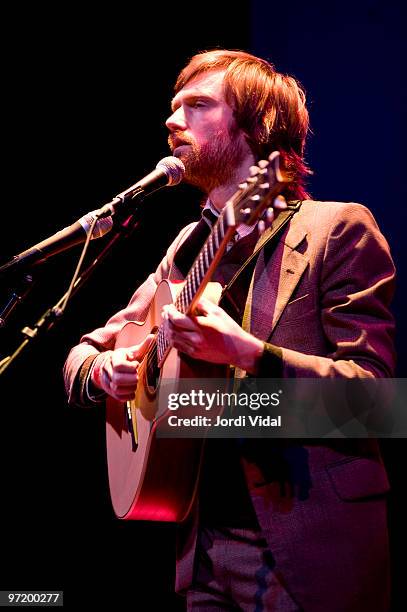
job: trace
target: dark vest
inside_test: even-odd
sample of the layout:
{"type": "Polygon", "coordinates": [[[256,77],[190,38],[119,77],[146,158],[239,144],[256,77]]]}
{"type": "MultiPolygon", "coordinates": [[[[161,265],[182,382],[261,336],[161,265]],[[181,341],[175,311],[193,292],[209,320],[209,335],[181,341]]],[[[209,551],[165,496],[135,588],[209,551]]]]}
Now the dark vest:
{"type": "MultiPolygon", "coordinates": [[[[215,439],[210,437],[206,442],[199,491],[199,501],[200,523],[207,526],[250,527],[257,527],[257,520],[248,491],[242,467],[240,461],[240,440],[231,438],[215,439]]],[[[249,235],[242,238],[224,255],[215,274],[213,279],[225,286],[230,280],[253,251],[258,238],[257,227],[249,235]]],[[[245,271],[232,286],[230,292],[225,297],[220,304],[236,322],[241,323],[253,266],[249,266],[249,270],[245,271]]]]}

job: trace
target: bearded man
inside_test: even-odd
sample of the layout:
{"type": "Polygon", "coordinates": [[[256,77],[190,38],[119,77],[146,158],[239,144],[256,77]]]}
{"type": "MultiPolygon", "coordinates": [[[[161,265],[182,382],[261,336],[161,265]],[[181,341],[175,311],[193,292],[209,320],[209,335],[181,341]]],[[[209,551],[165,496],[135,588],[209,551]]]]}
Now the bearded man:
{"type": "MultiPolygon", "coordinates": [[[[394,374],[393,320],[389,307],[393,291],[394,267],[387,243],[369,211],[361,204],[312,201],[303,186],[309,171],[303,157],[309,119],[303,91],[294,78],[278,73],[270,63],[241,51],[216,50],[195,55],[178,77],[167,124],[171,153],[183,161],[186,171],[184,180],[200,188],[207,196],[200,223],[186,226],[171,245],[156,271],[136,290],[127,307],[109,319],[104,326],[83,336],[80,343],[71,350],[64,368],[69,401],[82,406],[103,403],[107,395],[124,402],[135,397],[140,362],[153,336],[131,349],[114,349],[117,336],[126,321],[143,321],[161,279],[180,280],[188,273],[188,252],[195,252],[203,235],[258,160],[278,149],[290,180],[283,192],[286,203],[299,205],[272,249],[260,250],[250,274],[234,287],[233,308],[201,298],[193,315],[182,314],[171,303],[162,311],[172,346],[190,359],[232,366],[247,376],[295,378],[387,378],[394,374]],[[252,293],[249,324],[241,325],[248,294],[252,293]]],[[[252,610],[326,612],[386,611],[389,606],[389,571],[386,514],[387,479],[376,440],[256,440],[212,439],[206,445],[196,503],[180,531],[177,570],[177,590],[187,595],[188,610],[252,610]]],[[[218,267],[215,277],[224,287],[257,247],[260,231],[241,225],[218,267]]]]}

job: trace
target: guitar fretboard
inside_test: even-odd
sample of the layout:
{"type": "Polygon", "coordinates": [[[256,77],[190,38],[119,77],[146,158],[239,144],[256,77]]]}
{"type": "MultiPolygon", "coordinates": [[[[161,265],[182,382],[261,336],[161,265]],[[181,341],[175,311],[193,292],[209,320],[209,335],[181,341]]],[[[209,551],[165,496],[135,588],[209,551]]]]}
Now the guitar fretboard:
{"type": "MultiPolygon", "coordinates": [[[[225,240],[230,239],[225,237],[228,232],[229,227],[226,219],[226,211],[224,210],[220,215],[209,236],[195,260],[185,280],[185,284],[175,301],[175,306],[180,313],[187,313],[205,278],[209,270],[211,265],[220,249],[225,247],[225,240]]],[[[169,347],[169,342],[166,335],[164,325],[161,325],[158,331],[156,339],[157,343],[157,352],[158,362],[160,363],[169,347]]]]}

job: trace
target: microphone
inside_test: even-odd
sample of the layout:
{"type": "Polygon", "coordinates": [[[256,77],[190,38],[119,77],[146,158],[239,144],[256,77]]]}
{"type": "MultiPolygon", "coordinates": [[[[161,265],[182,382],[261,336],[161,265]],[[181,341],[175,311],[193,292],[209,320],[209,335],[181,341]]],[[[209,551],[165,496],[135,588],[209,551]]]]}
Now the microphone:
{"type": "MultiPolygon", "coordinates": [[[[97,215],[98,211],[96,210],[85,215],[73,224],[64,228],[41,242],[15,256],[8,262],[0,267],[0,273],[15,267],[21,267],[42,262],[53,256],[78,244],[85,242],[88,233],[93,220],[97,215]]],[[[103,236],[111,230],[113,226],[113,221],[111,216],[103,219],[99,219],[96,223],[92,233],[91,239],[99,238],[103,236]]]]}
{"type": "Polygon", "coordinates": [[[96,211],[98,218],[104,218],[116,213],[121,204],[130,199],[133,199],[138,196],[146,196],[166,186],[174,186],[179,184],[183,179],[185,172],[185,166],[181,160],[172,156],[168,156],[159,161],[155,169],[129,188],[115,196],[112,200],[97,211],[96,211]]]}
{"type": "Polygon", "coordinates": [[[17,266],[21,267],[42,262],[53,256],[78,244],[85,242],[92,221],[96,216],[97,220],[91,239],[102,237],[113,228],[113,216],[124,202],[139,195],[146,196],[165,186],[175,186],[181,182],[185,173],[185,167],[182,161],[175,157],[169,156],[159,161],[155,169],[129,188],[115,196],[112,201],[97,210],[93,211],[82,217],[72,225],[61,230],[52,236],[15,256],[8,262],[0,267],[0,274],[17,266]]]}

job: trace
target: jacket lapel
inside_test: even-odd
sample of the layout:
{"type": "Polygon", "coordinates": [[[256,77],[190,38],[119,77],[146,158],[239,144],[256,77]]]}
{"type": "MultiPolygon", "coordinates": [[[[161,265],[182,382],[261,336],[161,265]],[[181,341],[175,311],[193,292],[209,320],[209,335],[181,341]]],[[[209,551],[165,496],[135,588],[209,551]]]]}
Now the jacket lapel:
{"type": "MultiPolygon", "coordinates": [[[[300,217],[295,215],[271,256],[267,262],[267,248],[260,253],[255,269],[254,288],[252,298],[250,324],[250,331],[259,338],[267,340],[277,324],[296,287],[309,263],[308,255],[296,250],[306,237],[307,231],[298,221],[300,217]]],[[[261,240],[266,239],[266,231],[261,240]]]]}
{"type": "Polygon", "coordinates": [[[271,327],[269,335],[273,330],[281,316],[309,262],[307,257],[289,246],[285,245],[283,257],[281,265],[278,289],[276,303],[271,327]]]}

